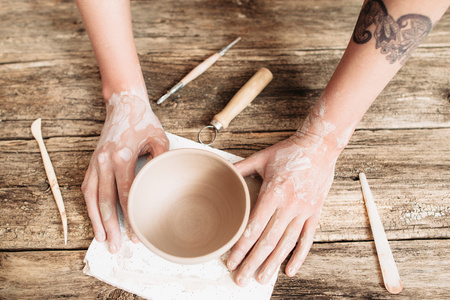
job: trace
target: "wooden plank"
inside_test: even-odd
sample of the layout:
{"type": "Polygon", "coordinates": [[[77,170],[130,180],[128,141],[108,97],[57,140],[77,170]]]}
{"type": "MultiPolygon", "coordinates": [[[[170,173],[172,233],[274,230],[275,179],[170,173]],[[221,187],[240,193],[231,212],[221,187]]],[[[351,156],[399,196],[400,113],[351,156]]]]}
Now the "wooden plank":
{"type": "Polygon", "coordinates": [[[372,242],[362,243],[362,242],[314,244],[304,264],[297,275],[292,280],[285,275],[280,273],[273,295],[272,299],[333,299],[337,298],[352,299],[448,299],[450,295],[450,287],[448,280],[450,273],[450,253],[448,249],[448,240],[418,240],[414,241],[389,241],[399,270],[404,289],[399,295],[390,295],[384,287],[374,245],[372,242]]]}
{"type": "MultiPolygon", "coordinates": [[[[291,279],[281,270],[271,299],[327,299],[334,298],[419,299],[448,299],[450,295],[450,286],[448,280],[450,276],[450,254],[448,250],[448,240],[423,240],[411,241],[390,241],[405,290],[398,295],[390,295],[384,288],[373,242],[324,243],[314,244],[304,264],[297,275],[291,279]]],[[[84,251],[26,251],[22,252],[0,252],[0,299],[52,299],[57,298],[142,299],[134,295],[115,288],[82,273],[84,251]]]]}
{"type": "MultiPolygon", "coordinates": [[[[363,170],[367,176],[389,238],[394,239],[429,238],[450,238],[450,197],[448,187],[450,179],[450,149],[447,141],[450,134],[450,129],[429,129],[431,130],[357,131],[337,162],[336,178],[326,202],[316,235],[316,241],[366,240],[372,239],[363,202],[357,174],[363,170]]],[[[0,220],[0,249],[17,249],[62,248],[62,233],[58,212],[46,179],[38,148],[34,140],[18,140],[14,141],[0,141],[0,163],[4,171],[0,175],[0,212],[8,217],[0,220]]],[[[55,169],[65,202],[69,223],[69,248],[87,247],[93,236],[80,187],[98,137],[47,138],[46,143],[55,169]]],[[[237,133],[223,132],[215,145],[220,149],[245,157],[288,136],[290,132],[272,133],[237,133]]],[[[195,138],[195,133],[178,133],[190,138],[195,138]]]]}
{"type": "MultiPolygon", "coordinates": [[[[335,2],[331,0],[283,1],[260,0],[256,1],[224,1],[194,0],[190,1],[163,0],[132,2],[133,27],[139,51],[189,51],[196,48],[207,49],[211,51],[219,49],[236,36],[241,35],[247,42],[239,46],[247,49],[264,48],[327,49],[345,48],[357,19],[362,2],[358,0],[351,0],[335,2]]],[[[85,56],[91,55],[89,42],[76,6],[72,1],[54,0],[45,1],[1,1],[0,6],[0,43],[2,47],[0,63],[31,61],[70,57],[75,53],[80,53],[85,56]]],[[[447,29],[450,23],[450,17],[447,13],[436,26],[424,43],[423,47],[441,47],[450,45],[450,33],[447,29]]]]}
{"type": "MultiPolygon", "coordinates": [[[[261,51],[248,58],[246,54],[226,58],[207,71],[208,76],[202,76],[177,93],[176,98],[167,101],[160,107],[153,102],[200,60],[207,56],[206,52],[193,59],[175,56],[161,56],[145,63],[143,67],[153,108],[167,131],[191,130],[197,131],[210,122],[215,113],[220,111],[237,91],[259,67],[266,66],[274,72],[274,79],[258,98],[231,123],[228,130],[241,132],[285,130],[296,130],[326,85],[343,51],[327,51],[299,53],[291,51],[267,52],[261,51]]],[[[0,139],[19,138],[30,138],[29,125],[35,119],[39,117],[52,122],[50,126],[62,128],[56,135],[64,135],[63,129],[70,135],[99,135],[105,115],[105,109],[101,94],[101,85],[95,59],[71,59],[0,66],[0,72],[9,75],[0,78],[0,95],[2,102],[0,117],[4,130],[0,131],[0,139]]],[[[359,129],[420,128],[450,127],[450,114],[448,82],[450,75],[450,49],[433,51],[429,57],[427,50],[420,50],[418,54],[423,56],[411,59],[377,99],[359,125],[359,129]]]]}
{"type": "Polygon", "coordinates": [[[34,252],[0,252],[0,299],[47,299],[66,298],[89,299],[96,297],[103,299],[111,299],[115,296],[124,295],[125,298],[118,299],[134,299],[131,295],[106,284],[92,277],[87,276],[82,273],[83,263],[83,259],[85,255],[85,251],[36,251],[34,252]]]}
{"type": "Polygon", "coordinates": [[[91,227],[83,197],[79,186],[71,187],[61,186],[61,191],[65,205],[68,221],[68,244],[64,245],[63,231],[61,222],[55,202],[48,186],[27,186],[19,188],[0,188],[0,196],[2,207],[0,210],[1,214],[8,213],[7,218],[3,218],[0,222],[0,249],[72,249],[87,248],[93,238],[93,232],[91,227]]]}

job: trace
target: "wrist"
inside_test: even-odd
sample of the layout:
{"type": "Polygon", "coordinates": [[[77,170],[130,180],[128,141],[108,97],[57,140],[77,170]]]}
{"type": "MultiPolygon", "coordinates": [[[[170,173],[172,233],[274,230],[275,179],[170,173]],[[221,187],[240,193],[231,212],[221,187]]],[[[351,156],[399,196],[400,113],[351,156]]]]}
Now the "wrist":
{"type": "Polygon", "coordinates": [[[335,141],[326,136],[325,137],[319,134],[310,132],[303,131],[300,127],[290,138],[293,142],[299,146],[304,149],[304,151],[313,156],[320,156],[320,160],[327,162],[335,162],[344,148],[345,146],[341,147],[337,147],[335,141]]]}
{"type": "Polygon", "coordinates": [[[106,63],[100,65],[100,69],[102,84],[102,90],[103,98],[107,101],[114,94],[119,94],[126,92],[136,95],[144,99],[148,99],[146,87],[141,68],[139,62],[133,62],[132,58],[127,59],[123,58],[124,61],[105,64],[106,63]]]}
{"type": "Polygon", "coordinates": [[[108,115],[116,115],[118,114],[122,116],[131,115],[137,116],[146,115],[146,117],[153,116],[154,114],[151,107],[147,96],[142,94],[142,92],[138,92],[134,90],[128,91],[122,91],[117,93],[113,93],[108,99],[105,99],[105,102],[108,115]]]}
{"type": "Polygon", "coordinates": [[[335,161],[347,145],[356,126],[356,123],[343,129],[339,126],[337,126],[332,123],[325,120],[321,117],[317,117],[314,113],[310,113],[307,117],[302,125],[292,137],[295,143],[306,149],[313,155],[321,155],[322,159],[326,159],[330,161],[335,161]]]}
{"type": "Polygon", "coordinates": [[[120,88],[113,89],[108,86],[103,86],[102,92],[104,101],[106,105],[114,105],[114,102],[118,102],[111,99],[114,99],[126,97],[131,99],[127,101],[134,101],[145,102],[149,107],[150,105],[145,87],[143,88],[124,88],[118,89],[120,88]]]}

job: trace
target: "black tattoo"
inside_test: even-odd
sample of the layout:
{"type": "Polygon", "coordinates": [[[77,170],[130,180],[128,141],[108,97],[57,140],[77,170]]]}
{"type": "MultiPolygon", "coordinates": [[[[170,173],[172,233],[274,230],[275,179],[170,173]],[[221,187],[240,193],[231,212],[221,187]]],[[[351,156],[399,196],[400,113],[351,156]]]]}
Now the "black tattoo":
{"type": "Polygon", "coordinates": [[[368,29],[373,23],[375,26],[374,35],[376,42],[376,49],[381,48],[381,53],[385,55],[387,60],[392,64],[399,60],[401,65],[405,62],[431,30],[432,26],[431,20],[426,16],[415,14],[410,14],[402,16],[396,21],[389,15],[385,6],[381,0],[369,0],[362,9],[353,34],[353,42],[360,44],[367,43],[372,37],[372,33],[368,29]]]}

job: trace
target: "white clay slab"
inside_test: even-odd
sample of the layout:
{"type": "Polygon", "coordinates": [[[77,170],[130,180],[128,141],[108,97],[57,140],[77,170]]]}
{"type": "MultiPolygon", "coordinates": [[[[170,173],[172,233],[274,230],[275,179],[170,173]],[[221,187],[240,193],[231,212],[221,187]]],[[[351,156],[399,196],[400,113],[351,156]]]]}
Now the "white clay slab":
{"type": "MultiPolygon", "coordinates": [[[[122,234],[122,243],[120,251],[116,254],[110,254],[106,243],[99,243],[94,239],[91,244],[84,259],[85,265],[83,272],[109,284],[148,299],[158,300],[175,299],[193,300],[210,299],[218,300],[223,299],[256,299],[261,300],[270,299],[277,276],[278,270],[267,285],[260,285],[253,277],[247,287],[238,287],[233,280],[233,274],[229,272],[225,265],[227,254],[220,258],[196,265],[180,265],[165,260],[150,251],[142,243],[134,244],[126,236],[122,213],[119,211],[122,234]]],[[[205,149],[220,155],[234,164],[242,158],[226,152],[206,146],[172,134],[167,133],[172,149],[183,148],[192,148],[205,149]]],[[[255,202],[259,191],[260,181],[255,178],[247,178],[252,201],[255,202]]],[[[136,168],[136,173],[146,164],[146,157],[141,157],[138,161],[136,168]]]]}

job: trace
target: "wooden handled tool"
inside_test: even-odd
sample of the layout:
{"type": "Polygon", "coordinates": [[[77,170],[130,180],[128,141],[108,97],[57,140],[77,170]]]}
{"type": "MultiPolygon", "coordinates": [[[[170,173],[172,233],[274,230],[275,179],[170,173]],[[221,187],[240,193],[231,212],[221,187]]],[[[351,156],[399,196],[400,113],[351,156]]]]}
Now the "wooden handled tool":
{"type": "Polygon", "coordinates": [[[157,104],[160,104],[173,94],[189,83],[191,81],[198,77],[210,67],[232,47],[242,39],[239,37],[228,45],[220,50],[220,51],[212,55],[192,70],[179,82],[157,101],[157,104]]]}
{"type": "Polygon", "coordinates": [[[51,187],[52,192],[61,216],[63,226],[64,234],[64,241],[67,245],[67,218],[63,201],[59,186],[56,177],[51,161],[42,138],[41,125],[41,119],[39,118],[33,122],[31,128],[32,134],[37,141],[39,146],[44,165],[45,170],[51,187]]]}
{"type": "Polygon", "coordinates": [[[210,125],[206,126],[199,132],[198,137],[200,143],[205,144],[201,138],[201,134],[204,129],[209,128],[213,129],[215,133],[214,139],[206,145],[211,145],[215,140],[219,131],[228,127],[230,122],[245,108],[251,103],[262,90],[266,87],[273,77],[272,73],[266,68],[262,68],[256,72],[246,83],[233,97],[222,111],[215,115],[210,123],[210,125]]]}
{"type": "Polygon", "coordinates": [[[364,198],[375,243],[378,257],[380,265],[385,286],[388,291],[393,294],[397,294],[401,292],[403,288],[402,284],[394,258],[387,238],[379,215],[370,189],[366,177],[364,173],[360,173],[359,177],[361,184],[364,198]]]}

